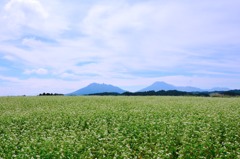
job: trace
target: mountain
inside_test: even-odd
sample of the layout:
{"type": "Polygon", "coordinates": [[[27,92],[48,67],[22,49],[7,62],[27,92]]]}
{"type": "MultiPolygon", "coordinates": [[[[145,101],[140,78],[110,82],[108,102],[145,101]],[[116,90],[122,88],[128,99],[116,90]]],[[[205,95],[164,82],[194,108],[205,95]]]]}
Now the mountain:
{"type": "Polygon", "coordinates": [[[143,92],[155,90],[154,91],[166,90],[165,91],[171,90],[175,90],[187,92],[200,92],[205,91],[199,88],[187,86],[183,87],[180,87],[168,84],[169,83],[161,82],[156,82],[151,85],[137,92],[143,92]]]}
{"type": "MultiPolygon", "coordinates": [[[[145,88],[138,91],[137,92],[157,91],[164,90],[166,91],[173,90],[181,91],[186,92],[207,92],[222,91],[226,91],[230,90],[227,88],[218,88],[218,87],[206,90],[194,87],[186,86],[176,86],[163,82],[156,82],[151,85],[145,88]]],[[[104,84],[93,83],[89,85],[74,92],[65,95],[76,95],[74,96],[83,95],[93,94],[102,93],[118,93],[120,94],[126,92],[126,91],[118,87],[112,85],[104,84]]]]}
{"type": "Polygon", "coordinates": [[[199,88],[187,86],[183,87],[176,87],[176,90],[186,92],[202,92],[205,91],[199,88]]]}
{"type": "Polygon", "coordinates": [[[167,83],[163,82],[156,82],[151,85],[137,92],[141,92],[152,91],[152,90],[155,91],[165,90],[166,91],[170,90],[174,90],[186,92],[205,92],[222,91],[227,91],[231,89],[226,88],[222,88],[218,87],[206,90],[201,89],[196,87],[184,86],[177,86],[171,85],[167,83]]]}
{"type": "Polygon", "coordinates": [[[114,93],[112,92],[117,93],[122,93],[126,91],[118,87],[111,85],[103,84],[93,83],[89,85],[74,92],[67,94],[68,95],[85,95],[99,93],[114,93]]]}
{"type": "Polygon", "coordinates": [[[176,87],[172,85],[168,84],[164,82],[156,82],[151,85],[143,89],[142,89],[139,91],[137,92],[155,91],[164,90],[168,91],[166,90],[176,90],[176,87]]]}

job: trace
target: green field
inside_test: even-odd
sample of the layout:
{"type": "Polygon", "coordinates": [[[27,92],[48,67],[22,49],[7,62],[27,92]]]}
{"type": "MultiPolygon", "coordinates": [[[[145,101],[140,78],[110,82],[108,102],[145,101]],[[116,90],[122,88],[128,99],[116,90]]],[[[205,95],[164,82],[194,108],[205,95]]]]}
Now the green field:
{"type": "Polygon", "coordinates": [[[43,158],[127,158],[185,158],[227,158],[231,159],[240,158],[240,98],[214,98],[192,97],[0,97],[0,158],[43,158]]]}

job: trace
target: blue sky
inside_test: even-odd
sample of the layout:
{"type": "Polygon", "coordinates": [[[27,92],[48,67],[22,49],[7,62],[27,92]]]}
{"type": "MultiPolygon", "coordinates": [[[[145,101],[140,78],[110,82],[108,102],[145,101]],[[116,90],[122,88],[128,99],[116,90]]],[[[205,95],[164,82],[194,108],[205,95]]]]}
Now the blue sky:
{"type": "Polygon", "coordinates": [[[193,86],[202,88],[225,87],[236,89],[240,89],[240,17],[240,0],[205,0],[199,1],[181,0],[130,0],[73,0],[69,1],[59,0],[0,0],[0,95],[36,95],[42,92],[65,93],[72,92],[93,82],[112,84],[131,91],[136,91],[157,81],[163,81],[180,86],[193,86]]]}

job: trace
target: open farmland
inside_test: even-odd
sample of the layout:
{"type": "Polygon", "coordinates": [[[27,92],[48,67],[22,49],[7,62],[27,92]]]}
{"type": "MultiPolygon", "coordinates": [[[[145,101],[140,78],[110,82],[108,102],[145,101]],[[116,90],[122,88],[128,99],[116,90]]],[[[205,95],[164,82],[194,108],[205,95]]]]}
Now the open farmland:
{"type": "Polygon", "coordinates": [[[0,97],[0,158],[73,158],[230,158],[228,159],[240,158],[240,98],[214,98],[192,97],[0,97]]]}

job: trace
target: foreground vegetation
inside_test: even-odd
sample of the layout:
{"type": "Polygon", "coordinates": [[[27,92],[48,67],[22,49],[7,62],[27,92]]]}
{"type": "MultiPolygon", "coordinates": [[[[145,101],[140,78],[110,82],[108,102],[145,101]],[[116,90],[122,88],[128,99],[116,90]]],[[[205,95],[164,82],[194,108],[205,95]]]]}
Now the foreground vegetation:
{"type": "Polygon", "coordinates": [[[193,97],[98,97],[91,97],[0,97],[0,158],[90,158],[230,158],[228,159],[240,158],[240,98],[215,98],[193,97]]]}

